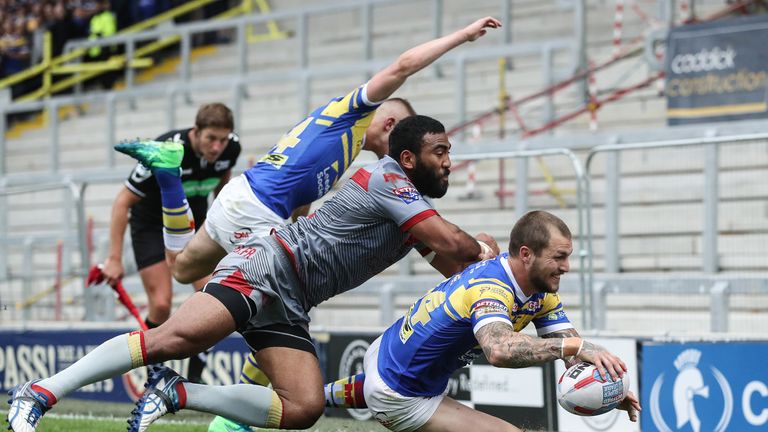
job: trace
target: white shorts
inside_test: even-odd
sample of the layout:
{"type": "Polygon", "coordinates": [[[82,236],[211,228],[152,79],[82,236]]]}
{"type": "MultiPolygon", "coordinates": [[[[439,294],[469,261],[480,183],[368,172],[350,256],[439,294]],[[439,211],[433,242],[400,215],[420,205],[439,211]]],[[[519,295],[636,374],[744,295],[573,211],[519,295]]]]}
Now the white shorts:
{"type": "Polygon", "coordinates": [[[204,225],[209,236],[228,252],[232,251],[234,247],[249,245],[251,241],[270,234],[271,230],[285,225],[289,222],[283,219],[262,203],[254,194],[245,176],[239,175],[228,182],[217,196],[207,213],[204,225]]]}
{"type": "Polygon", "coordinates": [[[430,397],[405,397],[389,387],[381,378],[378,371],[378,356],[381,336],[369,346],[364,359],[364,370],[365,374],[364,389],[365,400],[375,419],[386,428],[396,432],[406,432],[415,431],[426,423],[433,415],[447,393],[447,389],[442,395],[430,397]]]}

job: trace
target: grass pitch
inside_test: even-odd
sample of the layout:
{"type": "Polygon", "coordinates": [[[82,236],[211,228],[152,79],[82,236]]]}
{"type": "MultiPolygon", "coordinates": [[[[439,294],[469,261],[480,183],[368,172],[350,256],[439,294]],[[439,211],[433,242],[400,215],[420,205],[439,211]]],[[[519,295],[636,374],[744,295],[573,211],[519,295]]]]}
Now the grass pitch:
{"type": "MultiPolygon", "coordinates": [[[[59,404],[43,417],[36,432],[125,432],[127,428],[127,420],[134,405],[124,404],[71,400],[64,399],[59,404]]],[[[207,432],[208,423],[214,417],[208,414],[191,411],[182,411],[174,415],[167,415],[155,423],[149,428],[149,432],[207,432]]],[[[383,432],[388,431],[374,421],[358,421],[350,419],[345,419],[322,417],[312,428],[305,430],[309,432],[383,432]]],[[[0,429],[4,429],[7,410],[2,410],[3,422],[0,429]]],[[[267,431],[265,428],[258,431],[267,431]]]]}

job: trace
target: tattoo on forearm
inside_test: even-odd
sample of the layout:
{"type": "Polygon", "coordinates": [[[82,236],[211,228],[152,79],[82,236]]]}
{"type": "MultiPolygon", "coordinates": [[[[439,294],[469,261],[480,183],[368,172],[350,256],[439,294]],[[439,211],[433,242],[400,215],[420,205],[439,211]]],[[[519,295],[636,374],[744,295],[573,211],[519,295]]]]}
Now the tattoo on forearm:
{"type": "Polygon", "coordinates": [[[479,330],[476,336],[487,358],[497,366],[512,368],[521,368],[544,363],[559,358],[561,341],[554,339],[545,339],[533,337],[515,332],[512,326],[506,323],[495,322],[485,326],[479,330]]]}
{"type": "MultiPolygon", "coordinates": [[[[563,330],[555,331],[542,336],[544,338],[559,338],[576,337],[580,337],[578,331],[574,328],[570,328],[563,330]]],[[[570,356],[563,359],[563,360],[567,369],[574,365],[581,361],[575,356],[570,356]]]]}

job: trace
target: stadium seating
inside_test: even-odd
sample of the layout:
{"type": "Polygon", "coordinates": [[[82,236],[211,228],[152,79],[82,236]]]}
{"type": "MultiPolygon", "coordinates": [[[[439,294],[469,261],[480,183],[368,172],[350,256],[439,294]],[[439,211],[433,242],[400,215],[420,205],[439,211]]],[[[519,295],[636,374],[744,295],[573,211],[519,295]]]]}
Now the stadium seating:
{"type": "MultiPolygon", "coordinates": [[[[703,153],[699,147],[683,150],[626,151],[621,158],[620,269],[624,272],[700,272],[702,259],[703,153]]],[[[719,253],[721,270],[728,272],[767,272],[764,256],[768,242],[768,215],[764,207],[768,193],[764,181],[768,167],[768,143],[758,143],[723,147],[720,153],[719,253]]],[[[502,206],[498,197],[500,164],[495,160],[478,162],[476,183],[469,185],[466,170],[454,171],[450,193],[436,205],[444,216],[470,232],[487,231],[497,239],[504,250],[515,215],[515,196],[506,196],[502,206]],[[475,198],[467,199],[468,190],[473,190],[475,198]]],[[[248,84],[249,99],[243,101],[243,115],[237,127],[245,146],[240,169],[263,153],[304,113],[296,95],[299,85],[290,83],[248,84]]],[[[80,113],[71,109],[61,121],[61,172],[107,167],[109,152],[103,132],[106,107],[91,103],[80,113]]],[[[430,38],[430,1],[375,8],[373,51],[375,59],[390,59],[409,46],[430,38]]],[[[310,19],[309,67],[329,67],[358,62],[362,57],[357,11],[310,19]]],[[[564,217],[578,237],[574,172],[563,158],[543,158],[543,165],[530,160],[529,207],[549,209],[564,217]],[[555,177],[548,180],[544,168],[555,177]]],[[[512,2],[512,40],[517,43],[536,42],[572,37],[573,13],[567,2],[521,0],[512,2]]],[[[9,232],[16,236],[61,232],[66,210],[66,194],[58,190],[9,196],[7,200],[9,232]]],[[[665,120],[665,102],[652,85],[598,111],[600,132],[663,128],[665,120]]],[[[450,127],[459,120],[454,100],[453,65],[442,66],[442,79],[429,70],[411,78],[397,95],[409,98],[419,112],[436,117],[450,127]]],[[[152,137],[167,130],[167,101],[162,97],[139,99],[135,110],[125,101],[117,102],[117,138],[152,137]]],[[[33,175],[50,171],[50,131],[38,128],[6,141],[8,173],[33,175]]],[[[467,115],[469,119],[494,107],[498,99],[498,66],[495,60],[472,63],[468,68],[467,115]]],[[[588,56],[598,61],[610,58],[614,11],[602,1],[587,0],[588,56]]],[[[292,38],[249,45],[249,71],[279,71],[297,67],[296,40],[292,38]]],[[[505,74],[507,89],[513,98],[520,98],[545,87],[539,55],[514,59],[514,67],[505,74]]],[[[89,185],[86,194],[86,213],[93,218],[98,247],[104,244],[112,201],[120,182],[89,185]]],[[[235,45],[221,45],[208,55],[198,56],[192,66],[192,79],[227,79],[237,68],[235,45]]],[[[594,165],[592,189],[595,267],[601,272],[604,261],[604,168],[599,157],[594,165]]],[[[480,15],[498,15],[500,1],[444,1],[443,29],[452,30],[480,15]]],[[[598,89],[605,93],[646,78],[649,72],[642,60],[634,57],[597,75],[598,89]]],[[[365,75],[347,75],[339,78],[317,80],[312,84],[311,105],[318,105],[364,81],[365,75]]],[[[176,127],[190,126],[198,104],[213,100],[231,101],[231,92],[221,90],[195,93],[189,106],[180,101],[174,118],[176,127]]],[[[553,132],[567,147],[569,134],[588,132],[589,116],[583,115],[553,132]]],[[[519,108],[529,127],[544,124],[544,99],[519,108]]],[[[35,248],[33,268],[52,269],[56,263],[52,246],[46,245],[35,248]]],[[[160,67],[144,86],[170,85],[180,77],[177,69],[160,67]]],[[[575,109],[579,102],[572,88],[557,94],[554,100],[558,114],[575,109]]],[[[8,265],[17,277],[24,264],[23,246],[9,247],[8,265]]],[[[627,13],[624,30],[627,39],[641,34],[648,25],[627,13]]],[[[478,142],[499,135],[498,120],[483,122],[481,138],[466,138],[478,142]]],[[[567,78],[570,58],[563,54],[553,57],[559,79],[567,78]]],[[[516,192],[514,160],[506,163],[504,189],[516,192]]],[[[696,2],[701,15],[722,7],[721,1],[696,2]]],[[[128,173],[133,161],[118,155],[114,171],[128,173]]],[[[23,283],[17,279],[7,282],[14,299],[22,298],[23,283]]],[[[332,314],[320,309],[316,316],[321,324],[336,325],[332,314]]],[[[637,300],[630,296],[620,301],[610,314],[618,314],[637,300]]],[[[308,5],[305,0],[275,3],[276,10],[308,5]]],[[[419,275],[433,272],[422,260],[414,260],[413,269],[419,275]]],[[[372,296],[331,301],[343,308],[345,302],[375,302],[372,296]]],[[[613,319],[622,328],[631,328],[633,316],[613,319]]],[[[506,134],[513,134],[519,128],[508,115],[506,134]]],[[[498,44],[502,36],[500,32],[489,34],[490,44],[498,44]]],[[[66,297],[76,296],[81,288],[69,285],[66,297]]],[[[142,291],[134,278],[133,291],[141,303],[142,291]]],[[[51,277],[42,279],[36,292],[51,284],[51,277]]],[[[403,307],[414,296],[403,296],[398,304],[403,307]]],[[[65,265],[78,266],[77,253],[65,265]]],[[[384,275],[395,275],[402,270],[393,267],[384,275]]],[[[581,262],[574,256],[572,267],[577,270],[581,262]]],[[[184,287],[177,298],[183,299],[189,291],[184,287]]],[[[699,307],[705,319],[708,306],[699,307]]],[[[578,295],[567,299],[578,304],[578,295]]],[[[287,31],[296,23],[286,22],[287,31]]],[[[577,151],[584,161],[585,150],[577,151]]],[[[73,308],[72,317],[82,311],[73,308]]]]}

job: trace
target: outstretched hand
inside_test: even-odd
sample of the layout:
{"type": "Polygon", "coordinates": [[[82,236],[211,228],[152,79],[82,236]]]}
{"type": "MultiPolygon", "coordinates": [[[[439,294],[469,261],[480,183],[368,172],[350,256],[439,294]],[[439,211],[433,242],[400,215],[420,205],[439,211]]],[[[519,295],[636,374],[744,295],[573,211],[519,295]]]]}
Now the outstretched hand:
{"type": "Polygon", "coordinates": [[[618,357],[611,353],[601,346],[584,340],[582,348],[577,356],[580,360],[588,362],[595,365],[601,377],[605,379],[609,376],[615,381],[622,377],[627,370],[626,364],[618,357]]]}
{"type": "Polygon", "coordinates": [[[478,20],[468,26],[464,30],[468,41],[473,41],[483,36],[487,33],[487,28],[499,28],[502,26],[501,21],[495,18],[489,16],[478,20]]]}
{"type": "Polygon", "coordinates": [[[641,411],[641,407],[639,401],[634,393],[630,391],[624,400],[619,404],[618,409],[622,410],[627,411],[630,421],[637,422],[638,418],[638,412],[641,411]]]}

